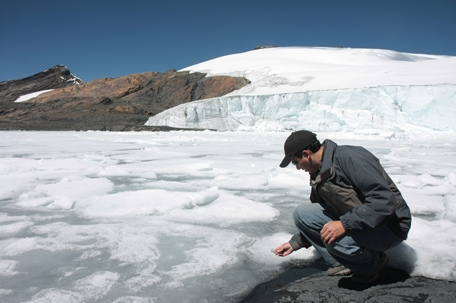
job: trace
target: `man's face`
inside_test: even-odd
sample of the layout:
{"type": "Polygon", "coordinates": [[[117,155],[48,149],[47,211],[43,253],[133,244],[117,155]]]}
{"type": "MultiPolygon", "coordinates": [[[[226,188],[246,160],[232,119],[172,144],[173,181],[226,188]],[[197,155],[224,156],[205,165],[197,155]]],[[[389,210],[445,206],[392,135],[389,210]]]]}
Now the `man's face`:
{"type": "Polygon", "coordinates": [[[302,152],[302,156],[300,157],[293,157],[292,162],[293,166],[294,164],[297,170],[303,170],[311,174],[316,173],[319,169],[319,164],[316,164],[312,159],[312,154],[310,151],[306,150],[302,152]]]}

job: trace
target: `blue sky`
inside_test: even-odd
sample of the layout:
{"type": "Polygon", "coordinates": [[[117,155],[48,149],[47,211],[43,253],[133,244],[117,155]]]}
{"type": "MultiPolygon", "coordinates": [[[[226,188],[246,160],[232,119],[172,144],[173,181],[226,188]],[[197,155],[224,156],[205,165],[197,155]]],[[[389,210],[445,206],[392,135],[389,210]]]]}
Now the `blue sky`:
{"type": "Polygon", "coordinates": [[[179,69],[221,56],[248,51],[259,45],[294,46],[316,46],[390,49],[405,52],[449,55],[456,56],[456,0],[307,0],[263,1],[235,0],[224,1],[210,0],[80,0],[76,1],[52,0],[1,0],[0,5],[0,81],[19,79],[39,72],[57,64],[67,65],[72,73],[87,82],[104,77],[118,77],[131,74],[152,71],[163,72],[172,68],[179,69]]]}

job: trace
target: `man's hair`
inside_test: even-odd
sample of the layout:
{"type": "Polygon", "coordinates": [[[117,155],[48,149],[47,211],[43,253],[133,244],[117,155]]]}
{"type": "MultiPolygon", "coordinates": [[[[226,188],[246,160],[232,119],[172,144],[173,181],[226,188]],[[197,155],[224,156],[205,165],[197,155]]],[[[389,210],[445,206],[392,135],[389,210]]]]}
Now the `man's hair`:
{"type": "Polygon", "coordinates": [[[308,149],[314,153],[315,153],[320,149],[321,145],[320,141],[318,140],[315,141],[315,142],[310,145],[307,149],[308,149]]]}
{"type": "Polygon", "coordinates": [[[295,157],[302,158],[302,152],[305,150],[309,150],[314,153],[315,153],[321,148],[321,144],[319,140],[317,140],[308,147],[298,152],[293,156],[295,157]]]}

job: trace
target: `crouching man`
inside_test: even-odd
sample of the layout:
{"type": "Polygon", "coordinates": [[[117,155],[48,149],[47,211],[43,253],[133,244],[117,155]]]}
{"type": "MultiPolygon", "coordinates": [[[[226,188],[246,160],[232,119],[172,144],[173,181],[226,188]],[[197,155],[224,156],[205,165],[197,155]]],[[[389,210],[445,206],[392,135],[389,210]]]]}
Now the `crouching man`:
{"type": "Polygon", "coordinates": [[[285,156],[279,167],[285,167],[292,163],[299,170],[304,170],[309,173],[311,189],[310,203],[301,205],[296,208],[293,215],[295,224],[299,231],[291,240],[274,249],[277,256],[286,256],[298,249],[313,246],[330,266],[328,275],[352,275],[351,279],[357,283],[373,283],[389,262],[385,251],[399,244],[406,239],[411,225],[411,215],[410,210],[397,187],[385,171],[377,158],[363,147],[353,146],[340,146],[330,140],[326,140],[321,144],[313,133],[304,130],[294,132],[285,140],[284,149],[285,156]]]}

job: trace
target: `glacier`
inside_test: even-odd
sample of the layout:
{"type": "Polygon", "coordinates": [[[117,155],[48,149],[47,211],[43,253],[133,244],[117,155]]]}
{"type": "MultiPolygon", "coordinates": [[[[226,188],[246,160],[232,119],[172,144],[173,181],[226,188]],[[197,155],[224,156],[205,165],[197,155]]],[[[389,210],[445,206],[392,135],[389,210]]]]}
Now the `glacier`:
{"type": "Polygon", "coordinates": [[[277,47],[224,56],[182,69],[191,72],[205,72],[208,76],[227,75],[247,78],[252,83],[225,96],[182,104],[149,118],[145,125],[195,129],[208,129],[222,131],[282,131],[306,129],[316,132],[334,132],[358,134],[373,134],[390,137],[411,137],[427,132],[449,132],[453,135],[456,130],[454,101],[456,94],[456,57],[403,53],[387,50],[339,48],[277,47]]]}
{"type": "Polygon", "coordinates": [[[227,131],[239,130],[252,131],[262,130],[273,131],[294,130],[304,128],[316,132],[346,132],[364,134],[371,134],[378,133],[387,135],[404,136],[419,132],[425,129],[437,131],[456,131],[456,109],[454,102],[456,95],[456,85],[448,84],[444,85],[398,86],[382,86],[370,88],[356,88],[313,91],[267,95],[233,95],[203,100],[180,105],[149,118],[146,125],[153,126],[167,126],[179,128],[194,128],[227,131]]]}

